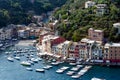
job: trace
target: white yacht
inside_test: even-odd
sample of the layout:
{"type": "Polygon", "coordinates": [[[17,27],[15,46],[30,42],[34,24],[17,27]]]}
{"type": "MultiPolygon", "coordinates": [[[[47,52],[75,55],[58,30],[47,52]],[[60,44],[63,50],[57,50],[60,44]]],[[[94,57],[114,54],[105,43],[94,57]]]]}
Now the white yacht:
{"type": "Polygon", "coordinates": [[[69,63],[69,65],[71,65],[75,66],[77,64],[75,63],[69,63]]]}
{"type": "Polygon", "coordinates": [[[49,69],[53,67],[49,65],[48,65],[42,68],[45,69],[49,69]]]}
{"type": "Polygon", "coordinates": [[[79,69],[79,67],[74,67],[70,70],[74,71],[78,71],[79,69]]]}
{"type": "Polygon", "coordinates": [[[80,77],[81,75],[82,74],[78,74],[71,76],[71,77],[76,79],[80,77]]]}
{"type": "Polygon", "coordinates": [[[13,62],[14,60],[14,58],[10,57],[8,57],[7,60],[13,62]]]}
{"type": "Polygon", "coordinates": [[[106,79],[95,78],[95,77],[90,80],[104,80],[106,79]]]}
{"type": "Polygon", "coordinates": [[[30,61],[27,62],[31,63],[33,66],[34,62],[30,60],[30,61]]]}
{"type": "Polygon", "coordinates": [[[38,59],[32,58],[31,57],[31,61],[32,61],[36,63],[38,62],[38,59]]]}
{"type": "Polygon", "coordinates": [[[31,63],[27,61],[23,61],[22,60],[21,65],[26,66],[31,66],[31,63]]]}
{"type": "Polygon", "coordinates": [[[87,71],[88,70],[82,70],[77,73],[83,75],[87,72],[87,71]]]}
{"type": "Polygon", "coordinates": [[[17,59],[15,60],[20,60],[20,57],[17,56],[13,58],[17,59]]]}
{"type": "Polygon", "coordinates": [[[56,62],[56,60],[54,59],[51,61],[56,62]]]}
{"type": "Polygon", "coordinates": [[[61,63],[61,64],[65,62],[63,61],[58,62],[61,63]]]}
{"type": "Polygon", "coordinates": [[[76,72],[72,71],[68,71],[66,74],[71,76],[72,75],[76,72]]]}
{"type": "Polygon", "coordinates": [[[6,55],[10,54],[8,53],[10,52],[5,52],[6,55]]]}
{"type": "Polygon", "coordinates": [[[35,56],[31,54],[30,57],[31,57],[35,56]]]}
{"type": "Polygon", "coordinates": [[[55,65],[59,65],[59,63],[57,62],[53,62],[50,64],[55,65]]]}
{"type": "Polygon", "coordinates": [[[33,70],[32,68],[26,68],[26,70],[30,71],[34,71],[33,70]]]}
{"type": "Polygon", "coordinates": [[[79,67],[80,68],[84,66],[82,65],[78,65],[75,67],[79,67]]]}
{"type": "Polygon", "coordinates": [[[42,61],[42,59],[40,58],[37,59],[40,61],[42,61]]]}
{"type": "Polygon", "coordinates": [[[92,68],[92,66],[86,66],[87,70],[88,69],[92,68]]]}
{"type": "Polygon", "coordinates": [[[64,66],[61,68],[59,69],[66,70],[70,67],[64,66]]]}
{"type": "Polygon", "coordinates": [[[48,70],[50,68],[46,66],[45,66],[42,68],[48,70]]]}
{"type": "Polygon", "coordinates": [[[36,72],[45,72],[45,70],[43,69],[36,69],[36,72]]]}
{"type": "Polygon", "coordinates": [[[65,70],[59,69],[55,71],[58,73],[63,73],[64,71],[65,70]]]}
{"type": "Polygon", "coordinates": [[[47,65],[47,67],[52,68],[52,66],[51,65],[47,65]]]}

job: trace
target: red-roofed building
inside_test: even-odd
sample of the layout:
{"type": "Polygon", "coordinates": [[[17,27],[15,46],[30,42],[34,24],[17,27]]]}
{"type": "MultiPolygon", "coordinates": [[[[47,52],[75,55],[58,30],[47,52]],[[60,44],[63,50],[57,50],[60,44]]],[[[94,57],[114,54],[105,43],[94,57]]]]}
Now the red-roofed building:
{"type": "Polygon", "coordinates": [[[44,36],[50,35],[54,35],[54,33],[52,32],[44,32],[40,34],[39,37],[39,45],[42,45],[42,41],[44,36]]]}
{"type": "Polygon", "coordinates": [[[61,37],[52,35],[46,35],[48,36],[44,36],[42,41],[42,45],[43,51],[44,52],[52,53],[52,46],[62,43],[66,40],[65,39],[61,37]]]}

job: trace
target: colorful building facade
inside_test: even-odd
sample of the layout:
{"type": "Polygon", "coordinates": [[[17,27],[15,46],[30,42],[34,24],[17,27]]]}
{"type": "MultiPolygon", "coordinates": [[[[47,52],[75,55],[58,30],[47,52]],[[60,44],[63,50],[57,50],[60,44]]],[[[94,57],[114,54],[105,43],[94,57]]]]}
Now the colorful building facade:
{"type": "Polygon", "coordinates": [[[88,38],[92,40],[99,41],[101,41],[102,42],[104,38],[104,32],[101,30],[95,30],[92,28],[91,27],[88,31],[88,38]]]}
{"type": "Polygon", "coordinates": [[[120,43],[106,43],[104,47],[104,60],[109,62],[112,63],[120,63],[120,43]]]}

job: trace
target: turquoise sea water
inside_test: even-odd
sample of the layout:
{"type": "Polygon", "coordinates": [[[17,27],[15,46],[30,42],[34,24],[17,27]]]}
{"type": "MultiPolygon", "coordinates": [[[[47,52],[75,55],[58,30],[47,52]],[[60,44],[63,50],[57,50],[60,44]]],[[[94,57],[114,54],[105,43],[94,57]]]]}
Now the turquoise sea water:
{"type": "MultiPolygon", "coordinates": [[[[26,58],[25,56],[21,57],[21,60],[20,61],[16,60],[13,61],[15,62],[11,62],[7,60],[7,54],[6,56],[4,52],[1,52],[0,55],[0,80],[91,80],[92,77],[105,78],[107,80],[120,80],[120,68],[113,68],[107,67],[93,66],[86,74],[82,76],[78,79],[72,79],[70,76],[66,75],[66,71],[67,72],[66,70],[63,74],[58,74],[55,72],[57,69],[63,67],[61,66],[66,66],[73,67],[65,63],[63,64],[58,65],[60,66],[52,66],[54,67],[48,70],[45,70],[45,73],[39,73],[34,70],[37,68],[42,68],[46,65],[48,65],[44,63],[43,64],[44,60],[34,64],[35,65],[30,66],[33,68],[33,71],[27,71],[25,66],[20,65],[20,62],[27,59],[26,58]]],[[[24,48],[22,45],[21,48],[24,48]]],[[[27,54],[26,52],[25,55],[27,54]]],[[[35,52],[34,54],[36,54],[35,52]]]]}

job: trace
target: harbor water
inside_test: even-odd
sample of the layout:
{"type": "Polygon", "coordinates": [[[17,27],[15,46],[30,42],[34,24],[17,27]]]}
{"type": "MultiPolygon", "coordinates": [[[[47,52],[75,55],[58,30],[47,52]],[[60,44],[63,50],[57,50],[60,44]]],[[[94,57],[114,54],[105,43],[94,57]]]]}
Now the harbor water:
{"type": "MultiPolygon", "coordinates": [[[[26,67],[21,65],[20,62],[23,61],[27,60],[26,57],[26,56],[29,52],[28,53],[24,53],[24,56],[22,56],[21,55],[20,60],[15,60],[14,58],[14,62],[11,62],[7,60],[8,55],[5,54],[5,51],[1,51],[3,52],[0,52],[0,80],[91,80],[91,78],[95,77],[99,78],[103,78],[107,80],[120,80],[120,75],[119,77],[120,72],[120,68],[103,67],[101,66],[93,66],[87,73],[80,77],[81,78],[75,79],[71,78],[71,76],[69,76],[65,73],[67,72],[66,70],[64,73],[60,74],[56,73],[56,70],[62,67],[63,66],[73,67],[68,64],[64,63],[57,66],[53,66],[51,69],[47,70],[46,69],[44,73],[42,73],[36,72],[35,69],[39,68],[43,68],[45,66],[49,64],[47,63],[43,60],[38,62],[39,63],[33,63],[35,64],[30,66],[33,70],[34,71],[30,71],[26,70],[26,67]]],[[[37,50],[36,49],[32,47],[34,46],[25,46],[21,45],[23,46],[18,46],[22,49],[28,48],[33,49],[37,50]]],[[[38,57],[36,56],[37,52],[35,52],[33,53],[35,58],[38,57]]],[[[10,50],[13,48],[8,49],[10,50]]],[[[11,54],[12,56],[12,53],[11,54]]]]}

